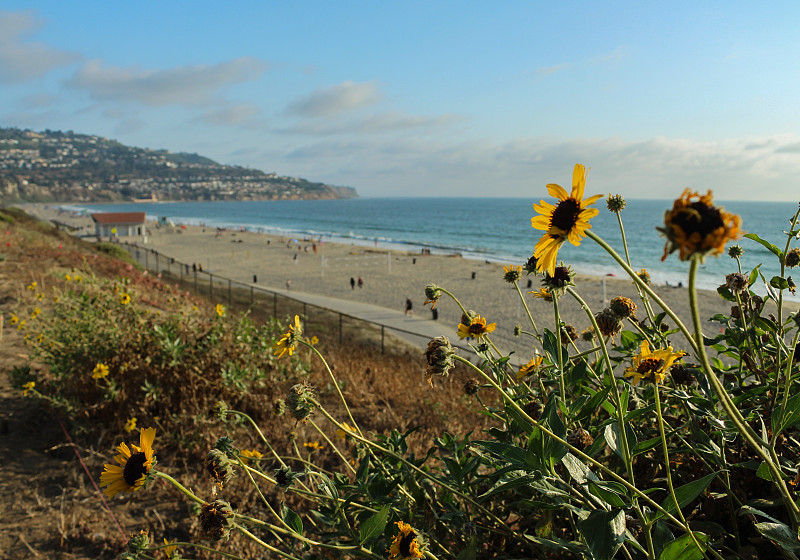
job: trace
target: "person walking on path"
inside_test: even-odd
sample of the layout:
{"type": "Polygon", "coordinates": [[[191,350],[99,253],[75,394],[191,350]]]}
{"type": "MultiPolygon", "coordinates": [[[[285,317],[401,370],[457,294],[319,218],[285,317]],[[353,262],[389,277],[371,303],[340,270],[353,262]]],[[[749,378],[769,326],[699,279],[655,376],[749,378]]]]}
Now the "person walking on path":
{"type": "Polygon", "coordinates": [[[407,297],[405,304],[405,315],[408,316],[413,316],[413,305],[412,301],[408,298],[407,297]]]}
{"type": "Polygon", "coordinates": [[[363,278],[360,275],[357,282],[358,284],[358,286],[360,289],[363,288],[364,282],[363,278]]]}
{"type": "Polygon", "coordinates": [[[286,282],[286,287],[287,291],[290,291],[291,287],[291,279],[287,279],[286,282]]]}
{"type": "Polygon", "coordinates": [[[351,289],[353,289],[354,291],[355,287],[356,281],[354,277],[351,277],[350,280],[351,289]]]}

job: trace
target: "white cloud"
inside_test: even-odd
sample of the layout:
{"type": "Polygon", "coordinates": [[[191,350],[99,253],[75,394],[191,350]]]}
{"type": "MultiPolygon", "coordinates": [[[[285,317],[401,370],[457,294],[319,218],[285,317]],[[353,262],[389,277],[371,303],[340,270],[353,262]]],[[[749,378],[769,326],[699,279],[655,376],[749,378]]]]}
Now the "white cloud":
{"type": "Polygon", "coordinates": [[[780,150],[798,144],[800,136],[787,135],[763,138],[749,138],[710,142],[658,137],[641,141],[628,141],[617,138],[565,140],[546,138],[524,138],[502,143],[473,141],[449,144],[440,140],[389,140],[364,142],[345,139],[315,142],[290,151],[286,157],[307,176],[322,177],[329,182],[354,185],[364,195],[516,196],[536,199],[547,196],[545,186],[549,181],[568,185],[575,162],[592,167],[586,193],[620,193],[631,198],[675,198],[687,187],[704,192],[711,188],[719,200],[734,199],[793,200],[798,198],[794,177],[800,176],[800,154],[780,150]],[[764,148],[753,149],[753,144],[762,144],[764,148]]]}
{"type": "Polygon", "coordinates": [[[261,110],[253,105],[245,104],[236,104],[206,111],[198,116],[194,120],[210,124],[225,126],[244,126],[258,128],[262,128],[266,126],[263,120],[260,116],[261,110]]]}
{"type": "Polygon", "coordinates": [[[73,88],[87,91],[93,98],[101,100],[135,102],[150,106],[169,105],[192,105],[208,103],[214,93],[230,85],[256,79],[269,67],[266,62],[251,57],[244,57],[213,65],[195,65],[156,70],[133,68],[106,67],[100,60],[91,60],[78,70],[68,83],[73,88]]]}
{"type": "Polygon", "coordinates": [[[311,117],[330,117],[342,113],[347,112],[377,103],[381,100],[383,96],[375,82],[358,83],[347,81],[336,85],[319,89],[290,103],[286,110],[287,114],[311,117]]]}
{"type": "Polygon", "coordinates": [[[14,12],[6,11],[0,11],[0,83],[25,83],[40,77],[52,70],[75,62],[81,59],[79,54],[59,50],[43,43],[23,41],[23,37],[33,34],[43,27],[43,21],[31,11],[14,12]]]}
{"type": "Polygon", "coordinates": [[[560,64],[544,67],[537,68],[533,73],[538,77],[545,77],[550,75],[567,69],[571,67],[571,64],[567,63],[560,64]]]}
{"type": "Polygon", "coordinates": [[[322,121],[314,121],[304,122],[279,130],[283,133],[322,136],[346,134],[374,134],[423,129],[443,129],[455,123],[462,121],[462,117],[452,114],[431,117],[407,115],[397,112],[386,112],[350,120],[332,122],[322,121]]]}

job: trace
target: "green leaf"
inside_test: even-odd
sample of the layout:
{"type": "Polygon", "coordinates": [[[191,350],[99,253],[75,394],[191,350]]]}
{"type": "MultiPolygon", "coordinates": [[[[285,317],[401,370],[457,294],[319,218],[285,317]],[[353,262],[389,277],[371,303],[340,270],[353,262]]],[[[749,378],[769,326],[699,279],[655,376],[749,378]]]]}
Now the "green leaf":
{"type": "Polygon", "coordinates": [[[303,525],[302,520],[299,515],[289,508],[283,503],[281,503],[281,517],[286,524],[298,535],[302,535],[303,531],[303,525]]]}
{"type": "Polygon", "coordinates": [[[584,520],[577,523],[578,528],[590,549],[595,560],[610,560],[624,542],[626,525],[624,511],[620,510],[616,512],[610,511],[595,510],[584,520]]]}
{"type": "Polygon", "coordinates": [[[771,470],[766,462],[761,462],[756,473],[756,476],[764,480],[773,481],[773,476],[771,470]]]}
{"type": "Polygon", "coordinates": [[[665,546],[657,560],[701,560],[704,556],[709,538],[706,534],[698,532],[694,532],[694,536],[700,544],[702,549],[699,549],[690,534],[685,534],[665,546]]]}
{"type": "Polygon", "coordinates": [[[781,250],[776,246],[763,239],[757,235],[753,233],[748,233],[743,236],[755,241],[763,246],[775,255],[780,259],[784,258],[781,250]]]}
{"type": "Polygon", "coordinates": [[[800,542],[796,533],[783,523],[761,522],[754,525],[760,534],[774,543],[778,544],[782,549],[789,553],[792,558],[797,558],[796,553],[800,552],[800,542]]]}
{"type": "MultiPolygon", "coordinates": [[[[708,475],[700,479],[690,482],[675,489],[675,496],[681,509],[690,503],[702,493],[705,489],[716,477],[719,473],[715,472],[708,475]]],[[[673,500],[672,496],[668,496],[661,504],[663,509],[672,514],[676,512],[675,504],[673,500]]],[[[652,520],[657,520],[665,515],[657,511],[652,520]]]]}
{"type": "Polygon", "coordinates": [[[718,294],[724,299],[732,302],[736,301],[735,297],[727,286],[722,285],[717,288],[718,294]]]}
{"type": "Polygon", "coordinates": [[[755,283],[758,278],[760,271],[761,264],[758,264],[751,272],[749,278],[749,285],[751,286],[755,283]]]}
{"type": "MultiPolygon", "coordinates": [[[[620,434],[617,421],[609,424],[605,426],[604,435],[605,439],[610,448],[621,458],[623,458],[620,438],[620,434]]],[[[626,431],[629,448],[635,448],[638,442],[636,435],[629,422],[626,422],[626,431]]]]}
{"type": "Polygon", "coordinates": [[[778,416],[780,413],[780,407],[776,406],[773,412],[773,429],[777,434],[788,428],[793,426],[800,421],[800,392],[787,399],[786,414],[780,423],[777,429],[775,427],[778,422],[778,416]]]}
{"type": "Polygon", "coordinates": [[[382,534],[386,526],[388,519],[391,506],[387,505],[363,522],[359,527],[359,537],[361,545],[382,534]]]}
{"type": "Polygon", "coordinates": [[[559,363],[558,358],[558,353],[560,350],[560,343],[557,339],[554,333],[547,329],[544,329],[544,333],[542,341],[542,346],[544,350],[549,357],[552,364],[556,365],[559,363]]]}
{"type": "Polygon", "coordinates": [[[629,501],[627,498],[627,490],[620,484],[610,481],[590,480],[588,483],[590,493],[603,500],[608,504],[614,507],[624,508],[629,506],[629,501]]]}
{"type": "Polygon", "coordinates": [[[784,290],[790,288],[787,280],[780,276],[773,276],[770,281],[770,285],[774,288],[784,290]]]}

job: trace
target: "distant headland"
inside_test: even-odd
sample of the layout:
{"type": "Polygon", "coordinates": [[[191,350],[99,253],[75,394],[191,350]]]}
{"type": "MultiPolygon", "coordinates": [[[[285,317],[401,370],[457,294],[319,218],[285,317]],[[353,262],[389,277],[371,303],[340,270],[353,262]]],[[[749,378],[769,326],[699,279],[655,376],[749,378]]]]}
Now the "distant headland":
{"type": "Polygon", "coordinates": [[[0,202],[111,202],[146,201],[268,200],[333,199],[358,197],[356,190],[351,187],[329,185],[238,166],[224,165],[194,153],[180,153],[127,146],[113,140],[97,136],[51,130],[37,131],[0,127],[0,202]]]}

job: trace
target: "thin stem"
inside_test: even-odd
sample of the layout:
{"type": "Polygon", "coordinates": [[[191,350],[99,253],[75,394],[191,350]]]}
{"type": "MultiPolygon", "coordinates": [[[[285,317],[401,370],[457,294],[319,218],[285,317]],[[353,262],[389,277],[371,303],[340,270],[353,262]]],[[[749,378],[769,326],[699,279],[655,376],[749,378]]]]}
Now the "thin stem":
{"type": "Polygon", "coordinates": [[[333,373],[324,357],[315,346],[302,339],[300,341],[314,352],[322,362],[334,385],[342,403],[354,428],[361,434],[361,431],[353,416],[346,400],[333,373]]]}
{"type": "Polygon", "coordinates": [[[690,262],[689,285],[689,295],[692,317],[697,338],[698,354],[707,378],[713,386],[720,403],[730,419],[734,422],[742,436],[748,443],[753,450],[767,465],[770,471],[774,482],[781,493],[792,521],[792,526],[796,531],[800,520],[800,508],[794,501],[786,486],[783,474],[770,455],[765,449],[766,444],[746,422],[726,391],[724,387],[713,371],[708,359],[703,342],[702,331],[696,289],[696,277],[699,264],[699,258],[693,257],[690,262]]]}
{"type": "MultiPolygon", "coordinates": [[[[663,417],[660,399],[660,390],[657,381],[654,386],[656,409],[660,437],[663,450],[665,471],[669,493],[672,498],[678,516],[683,523],[688,526],[677,497],[674,488],[669,458],[669,449],[664,426],[665,422],[663,417]]],[[[699,550],[703,553],[703,549],[695,537],[694,533],[690,528],[689,533],[692,539],[699,550]]]]}
{"type": "Polygon", "coordinates": [[[541,340],[541,336],[530,311],[528,306],[522,293],[517,282],[513,282],[514,286],[519,296],[524,308],[527,315],[536,335],[537,339],[541,340]]]}
{"type": "Polygon", "coordinates": [[[679,329],[684,335],[694,351],[698,353],[697,344],[692,334],[680,318],[648,285],[643,282],[633,270],[610,245],[590,230],[586,230],[586,235],[603,248],[625,271],[631,278],[637,286],[647,293],[649,297],[654,300],[674,322],[679,329]]]}
{"type": "Polygon", "coordinates": [[[350,472],[355,473],[356,469],[351,465],[343,455],[338,448],[330,439],[311,418],[307,418],[307,421],[312,425],[331,447],[350,471],[350,472]]]}
{"type": "Polygon", "coordinates": [[[555,324],[556,347],[559,372],[559,384],[562,402],[566,403],[567,399],[565,383],[564,377],[563,350],[561,343],[561,324],[558,303],[558,295],[553,293],[553,305],[555,324]]]}

